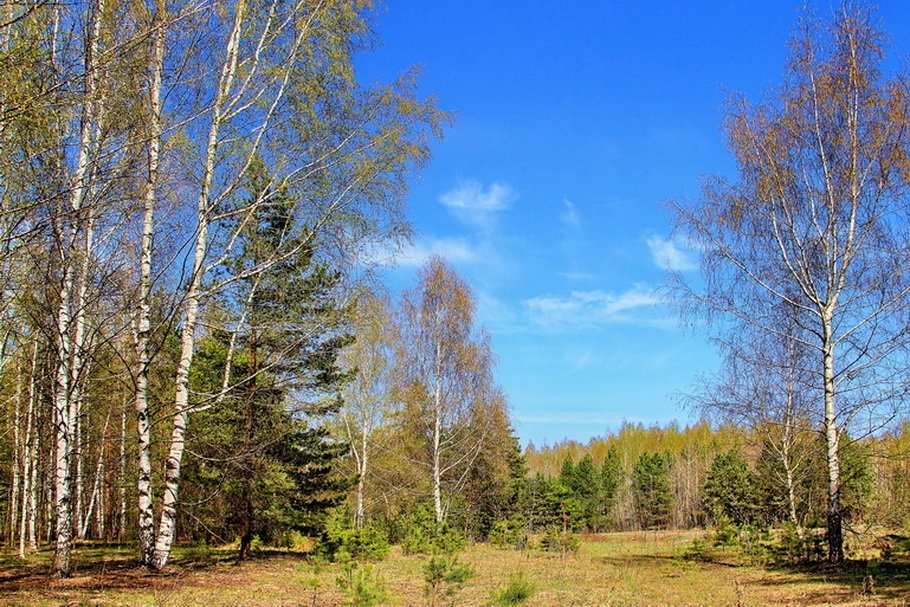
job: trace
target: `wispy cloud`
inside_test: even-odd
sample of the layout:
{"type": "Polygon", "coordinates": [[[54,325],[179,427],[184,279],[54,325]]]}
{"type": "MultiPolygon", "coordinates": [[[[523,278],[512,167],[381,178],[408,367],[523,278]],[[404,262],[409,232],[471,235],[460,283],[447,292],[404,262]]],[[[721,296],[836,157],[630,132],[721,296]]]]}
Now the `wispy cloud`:
{"type": "Polygon", "coordinates": [[[492,227],[494,213],[509,208],[518,197],[515,191],[510,185],[498,182],[494,182],[487,187],[475,180],[467,180],[459,184],[455,188],[444,193],[439,197],[439,201],[455,216],[466,223],[482,229],[488,229],[492,227]]]}
{"type": "Polygon", "coordinates": [[[415,242],[404,250],[397,259],[398,263],[403,266],[416,267],[424,265],[431,256],[440,256],[453,263],[470,262],[478,259],[475,247],[464,238],[441,238],[433,240],[415,242]]]}
{"type": "Polygon", "coordinates": [[[564,206],[564,210],[560,217],[561,222],[566,229],[572,233],[578,233],[581,229],[581,218],[575,204],[566,198],[563,202],[564,206]]]}
{"type": "Polygon", "coordinates": [[[658,235],[654,235],[645,240],[651,252],[652,258],[655,264],[662,269],[672,271],[691,271],[697,269],[697,265],[693,257],[693,252],[686,247],[677,240],[664,238],[658,235]]]}
{"type": "Polygon", "coordinates": [[[424,265],[431,256],[440,256],[453,263],[466,262],[474,262],[478,257],[476,247],[465,238],[440,238],[438,239],[422,239],[399,248],[378,246],[364,252],[361,257],[366,264],[387,267],[395,266],[410,267],[418,267],[424,265]]]}
{"type": "Polygon", "coordinates": [[[602,290],[584,291],[572,291],[569,296],[544,296],[527,299],[523,303],[531,322],[538,327],[548,329],[564,329],[574,327],[587,327],[595,325],[620,323],[643,324],[657,324],[654,319],[636,313],[659,305],[662,301],[654,290],[644,285],[637,285],[623,293],[610,293],[602,290]]]}

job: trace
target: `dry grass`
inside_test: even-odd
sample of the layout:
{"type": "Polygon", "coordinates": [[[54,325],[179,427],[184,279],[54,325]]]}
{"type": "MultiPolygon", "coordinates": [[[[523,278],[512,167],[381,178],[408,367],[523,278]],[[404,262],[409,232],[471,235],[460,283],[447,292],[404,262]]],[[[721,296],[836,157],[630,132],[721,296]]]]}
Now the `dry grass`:
{"type": "MultiPolygon", "coordinates": [[[[694,605],[758,607],[768,605],[910,606],[910,562],[881,565],[854,564],[842,569],[824,567],[784,570],[716,562],[699,562],[685,559],[682,555],[694,532],[647,532],[584,536],[580,553],[564,558],[532,551],[519,552],[478,545],[468,548],[460,558],[474,566],[476,574],[456,597],[454,604],[468,606],[489,605],[491,592],[506,583],[510,574],[522,570],[538,590],[526,605],[549,606],[673,606],[694,605]]],[[[262,556],[241,566],[233,566],[231,554],[218,551],[180,549],[166,575],[154,575],[134,567],[129,552],[110,548],[84,548],[76,555],[81,567],[70,581],[49,578],[50,554],[42,554],[23,565],[8,556],[0,561],[0,605],[76,605],[231,606],[327,606],[344,604],[335,582],[339,572],[337,564],[317,568],[299,555],[276,553],[262,556]]],[[[422,572],[423,556],[404,556],[395,549],[390,558],[373,566],[385,580],[395,605],[424,605],[422,572]]]]}

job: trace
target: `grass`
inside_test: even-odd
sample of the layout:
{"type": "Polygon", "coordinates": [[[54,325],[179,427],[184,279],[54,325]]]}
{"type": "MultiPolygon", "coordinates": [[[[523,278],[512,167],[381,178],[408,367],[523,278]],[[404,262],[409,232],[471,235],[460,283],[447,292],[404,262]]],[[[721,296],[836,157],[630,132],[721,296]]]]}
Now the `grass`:
{"type": "MultiPolygon", "coordinates": [[[[484,545],[470,546],[459,558],[477,572],[454,598],[454,604],[468,606],[490,605],[492,596],[520,572],[537,590],[523,605],[550,606],[682,606],[689,605],[755,607],[769,605],[910,606],[910,562],[854,562],[840,569],[821,565],[802,568],[770,569],[723,561],[695,561],[684,558],[685,549],[698,532],[607,533],[583,537],[579,554],[562,557],[533,551],[508,551],[484,545]]],[[[0,556],[0,605],[128,605],[217,607],[222,606],[331,606],[344,604],[345,597],[336,586],[340,565],[314,565],[298,554],[271,552],[235,567],[232,553],[214,549],[178,549],[166,574],[155,575],[135,567],[131,550],[113,547],[83,546],[76,552],[77,572],[71,580],[58,580],[49,576],[51,555],[44,551],[24,563],[9,555],[0,556]]],[[[426,557],[402,554],[396,547],[388,559],[372,565],[385,582],[393,605],[425,605],[423,571],[426,557]]]]}

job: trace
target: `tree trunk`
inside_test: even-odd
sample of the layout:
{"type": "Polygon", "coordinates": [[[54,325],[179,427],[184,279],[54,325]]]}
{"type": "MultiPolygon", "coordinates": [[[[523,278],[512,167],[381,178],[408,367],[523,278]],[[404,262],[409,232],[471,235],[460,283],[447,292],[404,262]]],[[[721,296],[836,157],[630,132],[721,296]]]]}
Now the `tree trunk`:
{"type": "Polygon", "coordinates": [[[823,363],[824,375],[824,428],[826,448],[828,491],[827,532],[828,560],[832,563],[840,563],[844,561],[843,546],[839,444],[839,432],[835,410],[834,347],[831,337],[831,315],[825,315],[824,322],[823,363]]]}
{"type": "Polygon", "coordinates": [[[441,343],[437,340],[436,347],[436,373],[434,395],[434,421],[433,444],[433,489],[434,505],[437,524],[442,524],[445,517],[442,500],[441,479],[441,458],[442,402],[442,387],[441,382],[442,364],[441,343]]]}
{"type": "MultiPolygon", "coordinates": [[[[137,305],[136,337],[137,363],[134,401],[137,421],[138,473],[137,479],[138,509],[139,560],[141,565],[150,566],[153,558],[155,537],[151,479],[152,475],[151,454],[151,427],[148,403],[148,373],[151,356],[149,342],[151,307],[150,303],[152,250],[154,230],[154,216],[157,204],[157,187],[161,138],[161,94],[164,47],[165,0],[157,0],[154,22],[153,47],[149,69],[149,124],[147,169],[140,257],[139,291],[137,305]]],[[[120,534],[122,538],[125,519],[125,493],[121,493],[121,513],[120,534]]],[[[126,462],[123,446],[121,452],[122,461],[126,462]]],[[[121,423],[125,426],[125,416],[121,423]]]]}
{"type": "MultiPolygon", "coordinates": [[[[33,496],[35,492],[35,483],[36,477],[32,472],[36,465],[34,444],[36,428],[35,420],[34,391],[35,355],[32,359],[31,370],[32,375],[29,379],[29,389],[26,398],[24,438],[22,446],[23,476],[23,484],[20,505],[20,513],[18,547],[18,554],[21,558],[25,558],[26,552],[26,544],[31,524],[33,530],[33,496]]],[[[37,352],[37,345],[34,350],[37,352]]]]}
{"type": "MultiPolygon", "coordinates": [[[[247,456],[244,474],[242,497],[243,509],[243,522],[238,557],[238,561],[247,560],[251,554],[251,548],[254,532],[254,507],[252,499],[252,487],[256,470],[254,453],[255,427],[255,415],[257,392],[258,353],[256,332],[254,327],[250,330],[249,344],[250,352],[249,373],[250,377],[247,389],[246,432],[245,448],[247,456]]],[[[253,313],[252,318],[255,323],[256,317],[253,313]]]]}
{"type": "Polygon", "coordinates": [[[186,428],[188,420],[189,374],[194,352],[196,326],[199,304],[201,283],[205,262],[209,222],[210,193],[215,170],[215,163],[223,117],[222,113],[236,73],[240,33],[246,7],[245,0],[239,0],[235,7],[233,28],[226,46],[226,54],[212,115],[206,154],[206,161],[198,203],[196,239],[192,272],[186,294],[181,335],[181,351],[175,381],[173,426],[168,457],[166,462],[165,485],[160,522],[151,567],[160,571],[167,563],[175,536],[176,512],[182,457],[184,452],[186,428]]]}
{"type": "Polygon", "coordinates": [[[358,464],[358,480],[355,499],[355,528],[359,529],[363,528],[365,511],[364,500],[365,478],[367,472],[368,460],[368,426],[364,422],[361,432],[361,451],[358,464]]]}
{"type": "Polygon", "coordinates": [[[96,6],[90,8],[91,28],[84,58],[85,88],[83,92],[82,115],[77,161],[72,183],[69,217],[62,217],[63,242],[60,261],[63,268],[63,276],[58,293],[57,326],[57,362],[54,401],[56,417],[55,496],[56,510],[56,533],[55,570],[60,577],[70,577],[73,527],[72,514],[72,480],[70,471],[73,441],[73,380],[82,370],[75,367],[73,342],[70,334],[74,324],[73,309],[73,298],[77,241],[83,226],[81,217],[86,197],[90,188],[91,168],[92,126],[97,117],[95,108],[96,78],[94,61],[97,57],[101,16],[104,12],[104,0],[99,0],[96,6]]]}

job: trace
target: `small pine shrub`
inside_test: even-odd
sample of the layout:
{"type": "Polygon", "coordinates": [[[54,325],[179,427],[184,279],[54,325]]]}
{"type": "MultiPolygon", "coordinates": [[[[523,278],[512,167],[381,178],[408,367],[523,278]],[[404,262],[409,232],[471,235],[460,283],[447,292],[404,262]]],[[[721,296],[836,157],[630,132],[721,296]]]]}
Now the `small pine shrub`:
{"type": "Polygon", "coordinates": [[[401,542],[402,549],[405,554],[430,553],[453,554],[463,549],[466,545],[466,539],[462,533],[444,523],[441,525],[436,522],[434,514],[427,510],[421,510],[412,517],[409,527],[401,542]]]}
{"type": "Polygon", "coordinates": [[[320,552],[333,560],[342,561],[346,559],[365,560],[375,561],[384,559],[388,554],[390,546],[386,535],[382,529],[372,525],[368,525],[360,529],[353,529],[348,526],[345,518],[338,514],[333,514],[326,522],[319,543],[320,552]],[[338,558],[343,552],[344,558],[338,558]]]}
{"type": "Polygon", "coordinates": [[[431,556],[424,566],[423,571],[425,584],[424,593],[432,607],[439,605],[441,601],[447,601],[454,604],[454,596],[475,573],[473,567],[459,562],[456,556],[431,556]]]}
{"type": "Polygon", "coordinates": [[[536,591],[535,585],[525,577],[523,571],[511,574],[508,583],[504,586],[494,591],[492,597],[494,605],[505,607],[521,604],[533,596],[536,591]]]}
{"type": "Polygon", "coordinates": [[[570,531],[562,531],[558,526],[549,526],[542,539],[541,547],[544,551],[565,554],[578,552],[580,546],[578,536],[570,531]]]}
{"type": "Polygon", "coordinates": [[[529,544],[529,536],[526,522],[522,517],[514,516],[504,520],[499,520],[495,522],[489,536],[490,543],[501,548],[512,548],[520,550],[527,549],[529,544]]]}
{"type": "Polygon", "coordinates": [[[357,566],[355,562],[351,561],[343,565],[341,574],[335,582],[347,598],[346,605],[353,607],[371,607],[385,603],[389,598],[385,582],[379,574],[373,571],[370,565],[357,566]]]}

